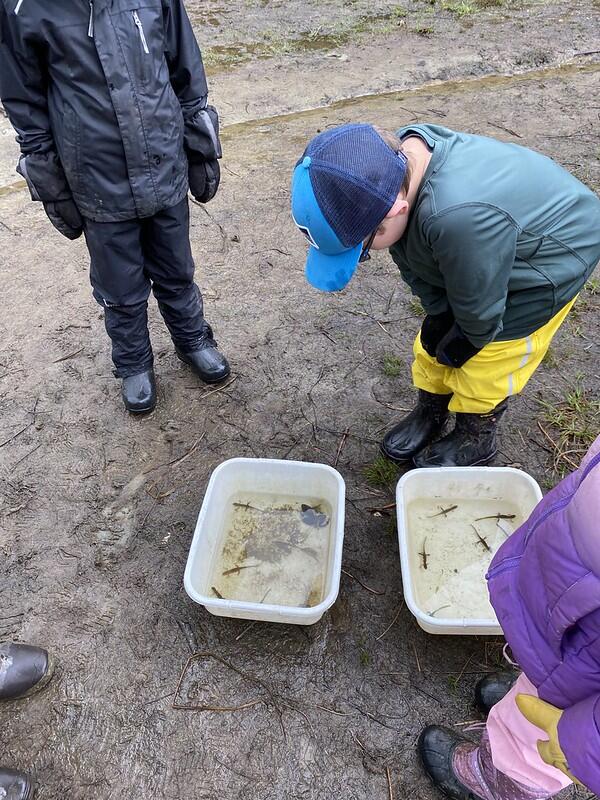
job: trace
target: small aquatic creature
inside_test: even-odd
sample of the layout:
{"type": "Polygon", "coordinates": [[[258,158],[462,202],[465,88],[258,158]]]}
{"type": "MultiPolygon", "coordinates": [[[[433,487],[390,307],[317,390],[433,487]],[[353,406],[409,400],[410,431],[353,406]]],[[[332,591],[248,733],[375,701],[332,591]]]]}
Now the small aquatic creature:
{"type": "Polygon", "coordinates": [[[427,537],[424,538],[422,550],[419,554],[421,556],[422,560],[422,565],[425,570],[429,569],[428,568],[428,558],[430,554],[426,552],[425,548],[426,546],[426,539],[427,537]]]}
{"type": "Polygon", "coordinates": [[[301,504],[301,518],[303,522],[311,527],[315,527],[319,528],[324,527],[329,523],[329,517],[317,507],[313,507],[306,504],[301,504]]]}
{"type": "Polygon", "coordinates": [[[491,519],[496,519],[497,521],[502,520],[511,520],[516,518],[516,514],[507,514],[497,513],[497,514],[476,518],[475,522],[476,521],[491,519]]]}
{"type": "Polygon", "coordinates": [[[222,574],[224,576],[228,576],[234,574],[234,573],[239,574],[243,570],[260,566],[259,564],[250,564],[248,565],[237,565],[229,569],[225,570],[222,574]]]}
{"type": "Polygon", "coordinates": [[[278,550],[283,553],[288,554],[291,552],[294,545],[288,542],[281,540],[273,540],[272,545],[278,550]]]}
{"type": "Polygon", "coordinates": [[[212,592],[216,595],[216,597],[220,599],[224,599],[223,595],[222,595],[216,587],[212,586],[211,588],[212,592]]]}
{"type": "Polygon", "coordinates": [[[453,505],[446,508],[444,508],[440,507],[440,511],[437,513],[432,515],[431,514],[429,518],[434,518],[442,515],[446,517],[448,513],[458,508],[458,506],[457,505],[453,505]]]}
{"type": "Polygon", "coordinates": [[[480,535],[475,526],[472,524],[471,526],[475,532],[476,535],[479,541],[484,547],[487,551],[491,552],[491,549],[486,539],[480,535]]]}

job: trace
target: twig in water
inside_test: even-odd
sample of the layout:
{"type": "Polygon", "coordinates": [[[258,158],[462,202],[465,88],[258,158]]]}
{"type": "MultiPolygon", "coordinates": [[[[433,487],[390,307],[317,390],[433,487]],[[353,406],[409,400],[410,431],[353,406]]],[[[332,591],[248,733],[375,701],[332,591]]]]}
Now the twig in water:
{"type": "Polygon", "coordinates": [[[378,641],[384,637],[393,626],[398,618],[401,612],[404,605],[404,601],[402,601],[392,621],[389,625],[383,632],[383,633],[376,637],[376,641],[378,641]]]}
{"type": "Polygon", "coordinates": [[[445,509],[441,507],[439,512],[435,514],[430,516],[429,518],[434,518],[442,515],[446,517],[448,513],[458,508],[458,506],[457,505],[453,505],[445,509]]]}
{"type": "Polygon", "coordinates": [[[485,538],[480,535],[476,528],[472,523],[471,526],[473,529],[479,541],[484,547],[487,551],[491,552],[491,549],[485,538]]]}
{"type": "Polygon", "coordinates": [[[390,770],[389,766],[386,766],[386,770],[388,785],[389,796],[389,800],[394,800],[394,798],[391,779],[390,770]]]}
{"type": "Polygon", "coordinates": [[[385,591],[379,591],[375,590],[368,586],[355,576],[347,571],[343,569],[341,571],[346,575],[357,582],[367,591],[375,595],[381,596],[385,594],[385,591]]]}

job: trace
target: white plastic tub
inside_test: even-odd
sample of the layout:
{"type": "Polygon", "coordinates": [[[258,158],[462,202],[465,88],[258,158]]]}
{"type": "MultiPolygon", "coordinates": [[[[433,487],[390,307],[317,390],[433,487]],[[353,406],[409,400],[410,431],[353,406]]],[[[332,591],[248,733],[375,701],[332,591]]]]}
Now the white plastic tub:
{"type": "Polygon", "coordinates": [[[345,500],[345,484],[340,474],[330,466],[314,463],[281,460],[236,458],[224,462],[214,470],[209,482],[198,519],[185,570],[184,585],[188,595],[214,615],[255,620],[306,625],[316,623],[335,601],[339,591],[344,530],[345,500]],[[222,599],[214,596],[210,584],[214,561],[219,557],[225,533],[225,513],[234,495],[240,492],[265,493],[302,497],[313,496],[326,501],[332,509],[329,531],[330,539],[326,569],[324,600],[312,607],[300,607],[222,599]]]}
{"type": "MultiPolygon", "coordinates": [[[[424,499],[431,500],[442,497],[444,501],[476,500],[501,502],[505,500],[518,508],[519,515],[524,521],[542,498],[542,493],[536,481],[526,473],[518,469],[501,467],[463,467],[418,469],[408,472],[399,480],[396,493],[398,533],[404,595],[408,607],[421,627],[429,633],[450,635],[495,635],[503,633],[494,614],[487,619],[463,618],[443,618],[434,616],[418,604],[415,586],[416,577],[414,573],[415,553],[421,556],[419,548],[426,549],[418,532],[410,530],[408,508],[412,502],[424,499]]],[[[487,597],[487,585],[483,578],[480,591],[487,597]]],[[[427,548],[434,554],[434,543],[430,542],[427,548]]]]}

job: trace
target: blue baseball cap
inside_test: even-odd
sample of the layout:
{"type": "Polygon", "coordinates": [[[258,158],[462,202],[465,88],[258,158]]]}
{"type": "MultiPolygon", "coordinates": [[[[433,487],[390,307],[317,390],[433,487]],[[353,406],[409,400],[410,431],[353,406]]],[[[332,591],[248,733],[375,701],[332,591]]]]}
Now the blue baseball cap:
{"type": "Polygon", "coordinates": [[[406,156],[388,146],[371,124],[347,124],[322,133],[313,138],[295,167],[292,180],[291,203],[294,222],[310,243],[305,272],[308,282],[321,291],[338,291],[345,287],[355,272],[361,256],[364,240],[376,230],[394,204],[402,186],[407,167],[406,156]]]}

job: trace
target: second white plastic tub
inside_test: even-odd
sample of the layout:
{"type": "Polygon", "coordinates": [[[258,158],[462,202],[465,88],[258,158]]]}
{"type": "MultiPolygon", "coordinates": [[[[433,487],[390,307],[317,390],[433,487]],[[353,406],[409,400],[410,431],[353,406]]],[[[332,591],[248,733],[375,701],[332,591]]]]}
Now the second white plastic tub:
{"type": "MultiPolygon", "coordinates": [[[[410,566],[415,563],[415,550],[422,545],[410,529],[408,507],[410,503],[417,500],[442,498],[446,501],[475,500],[508,500],[519,508],[519,515],[524,521],[542,498],[541,488],[533,478],[521,470],[505,467],[455,467],[419,469],[408,472],[399,480],[396,492],[398,533],[403,585],[405,601],[421,628],[432,634],[475,635],[495,635],[503,633],[494,614],[487,619],[459,618],[439,618],[427,613],[418,603],[415,588],[415,576],[410,566]]],[[[487,594],[487,586],[483,580],[480,592],[487,594]]]]}
{"type": "Polygon", "coordinates": [[[340,584],[345,512],[345,484],[340,474],[330,466],[316,463],[265,459],[235,458],[224,462],[214,470],[209,482],[198,519],[185,570],[184,583],[186,591],[191,598],[215,615],[255,620],[306,625],[316,623],[336,600],[340,584]],[[221,599],[211,593],[210,581],[215,561],[219,556],[223,541],[226,511],[233,497],[240,492],[275,494],[299,497],[317,497],[327,502],[332,510],[329,534],[328,562],[325,566],[325,588],[323,601],[312,607],[289,606],[221,599]]]}

